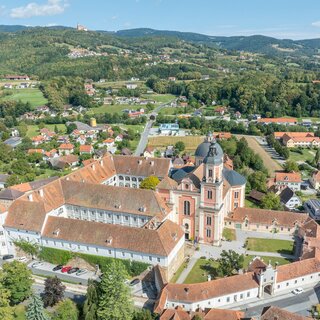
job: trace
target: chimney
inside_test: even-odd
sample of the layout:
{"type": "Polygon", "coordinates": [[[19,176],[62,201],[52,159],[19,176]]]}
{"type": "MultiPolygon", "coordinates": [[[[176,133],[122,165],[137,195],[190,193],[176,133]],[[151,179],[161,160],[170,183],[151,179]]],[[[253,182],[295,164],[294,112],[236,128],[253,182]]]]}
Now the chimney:
{"type": "Polygon", "coordinates": [[[152,166],[154,166],[154,161],[151,161],[150,164],[152,166]]]}
{"type": "Polygon", "coordinates": [[[93,163],[92,168],[94,172],[95,170],[95,165],[93,163]]]}
{"type": "Polygon", "coordinates": [[[31,201],[33,201],[33,195],[31,194],[28,195],[28,200],[31,201]]]}
{"type": "Polygon", "coordinates": [[[59,236],[60,230],[59,228],[57,229],[52,233],[54,234],[52,235],[59,236]]]}
{"type": "Polygon", "coordinates": [[[141,165],[142,164],[142,160],[140,160],[142,159],[138,160],[138,164],[141,165]]]}
{"type": "Polygon", "coordinates": [[[40,196],[43,198],[44,196],[44,191],[45,190],[41,189],[38,191],[40,196]]]}
{"type": "Polygon", "coordinates": [[[101,166],[102,168],[103,166],[103,160],[100,160],[99,162],[101,166]]]}

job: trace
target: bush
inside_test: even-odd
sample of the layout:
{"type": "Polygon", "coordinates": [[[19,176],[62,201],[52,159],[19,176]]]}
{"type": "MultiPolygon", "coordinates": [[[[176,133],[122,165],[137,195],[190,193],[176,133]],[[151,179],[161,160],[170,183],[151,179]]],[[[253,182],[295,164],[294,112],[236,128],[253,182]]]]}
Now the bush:
{"type": "Polygon", "coordinates": [[[39,258],[53,264],[65,264],[71,259],[76,256],[81,258],[90,264],[94,265],[98,265],[102,272],[104,272],[110,263],[114,260],[119,260],[124,266],[128,274],[133,277],[137,276],[147,269],[149,264],[141,262],[126,260],[128,259],[118,259],[88,254],[75,253],[64,250],[57,249],[51,248],[43,247],[40,253],[39,258]]]}

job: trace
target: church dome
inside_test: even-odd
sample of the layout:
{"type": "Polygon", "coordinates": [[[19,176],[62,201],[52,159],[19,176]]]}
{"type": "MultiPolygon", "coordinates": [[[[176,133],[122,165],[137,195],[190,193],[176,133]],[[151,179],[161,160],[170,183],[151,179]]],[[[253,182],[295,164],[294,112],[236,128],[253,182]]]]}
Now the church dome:
{"type": "Polygon", "coordinates": [[[195,156],[198,157],[200,157],[205,158],[207,155],[209,151],[210,143],[209,141],[205,141],[203,142],[199,145],[198,146],[195,152],[195,156]]]}
{"type": "Polygon", "coordinates": [[[219,165],[223,163],[224,154],[222,149],[220,145],[214,140],[212,140],[209,144],[209,146],[207,154],[205,157],[203,162],[209,164],[219,165]]]}

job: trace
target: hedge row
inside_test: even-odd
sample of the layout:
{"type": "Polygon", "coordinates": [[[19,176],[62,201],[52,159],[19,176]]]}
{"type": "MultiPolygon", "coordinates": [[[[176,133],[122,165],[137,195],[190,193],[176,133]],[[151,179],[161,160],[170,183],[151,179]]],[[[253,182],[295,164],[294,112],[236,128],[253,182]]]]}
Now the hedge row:
{"type": "Polygon", "coordinates": [[[118,260],[123,264],[126,269],[128,274],[133,277],[138,275],[145,271],[150,264],[135,261],[131,261],[126,259],[118,259],[88,254],[74,253],[69,251],[52,248],[42,247],[39,256],[39,258],[50,263],[57,264],[65,264],[71,259],[76,256],[82,258],[87,262],[93,265],[98,265],[103,272],[107,267],[109,263],[113,260],[118,260]]]}

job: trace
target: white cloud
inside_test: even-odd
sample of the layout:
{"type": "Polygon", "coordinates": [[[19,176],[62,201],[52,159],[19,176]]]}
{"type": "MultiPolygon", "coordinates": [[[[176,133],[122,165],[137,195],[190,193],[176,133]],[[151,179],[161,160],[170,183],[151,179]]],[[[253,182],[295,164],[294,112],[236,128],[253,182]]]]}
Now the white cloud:
{"type": "Polygon", "coordinates": [[[62,14],[68,6],[67,2],[64,0],[47,0],[47,3],[43,4],[40,4],[33,2],[30,3],[25,6],[18,7],[11,9],[10,17],[14,18],[28,18],[36,16],[54,16],[52,15],[62,14]]]}
{"type": "Polygon", "coordinates": [[[320,21],[316,21],[311,24],[311,25],[315,27],[320,27],[320,21]]]}
{"type": "Polygon", "coordinates": [[[111,19],[114,20],[118,19],[118,16],[116,15],[114,16],[112,16],[111,19]]]}
{"type": "Polygon", "coordinates": [[[1,16],[5,15],[6,7],[4,5],[0,5],[0,16],[1,16]]]}

